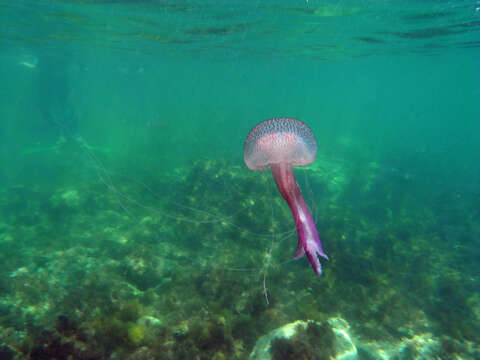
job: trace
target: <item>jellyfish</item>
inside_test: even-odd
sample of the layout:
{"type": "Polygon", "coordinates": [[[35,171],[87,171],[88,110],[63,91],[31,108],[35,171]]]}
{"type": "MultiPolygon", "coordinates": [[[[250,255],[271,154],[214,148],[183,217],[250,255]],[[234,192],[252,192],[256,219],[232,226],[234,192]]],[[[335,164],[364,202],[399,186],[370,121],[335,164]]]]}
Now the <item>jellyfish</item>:
{"type": "Polygon", "coordinates": [[[291,118],[274,118],[259,123],[249,133],[244,145],[244,160],[248,168],[252,170],[264,170],[270,168],[278,190],[287,203],[293,216],[298,236],[298,244],[293,257],[297,259],[306,254],[309,262],[317,275],[321,275],[322,270],[318,255],[328,260],[328,257],[323,250],[314,221],[297,183],[294,175],[293,166],[304,166],[313,162],[317,152],[317,145],[314,135],[308,126],[299,120],[291,118]]]}

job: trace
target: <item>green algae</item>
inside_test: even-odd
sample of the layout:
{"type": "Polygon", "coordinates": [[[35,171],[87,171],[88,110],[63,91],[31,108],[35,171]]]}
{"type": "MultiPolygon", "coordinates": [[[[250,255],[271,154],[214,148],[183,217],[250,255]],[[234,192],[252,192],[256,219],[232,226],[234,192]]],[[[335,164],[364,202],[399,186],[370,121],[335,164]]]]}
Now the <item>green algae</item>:
{"type": "MultiPolygon", "coordinates": [[[[48,233],[51,241],[42,241],[34,251],[25,243],[19,247],[25,259],[15,257],[0,266],[11,275],[2,285],[6,295],[0,315],[3,325],[29,334],[23,348],[32,350],[40,340],[35,333],[56,323],[59,311],[77,325],[63,338],[82,336],[93,341],[103,354],[129,354],[141,347],[147,347],[152,355],[170,359],[193,358],[244,359],[259,337],[284,324],[299,319],[323,321],[339,313],[349,320],[353,331],[366,341],[388,342],[428,331],[439,337],[445,353],[466,352],[465,341],[477,341],[479,299],[470,292],[476,283],[467,270],[468,264],[457,263],[474,243],[466,241],[463,247],[451,248],[444,240],[439,221],[443,221],[432,208],[409,197],[400,202],[389,200],[390,188],[382,183],[392,179],[378,165],[370,167],[371,173],[359,178],[356,169],[332,165],[330,178],[328,168],[306,170],[312,191],[306,190],[311,197],[306,199],[317,213],[320,235],[331,258],[322,277],[313,277],[304,259],[288,263],[296,244],[295,234],[278,235],[292,228],[290,215],[281,198],[273,192],[269,174],[254,176],[242,167],[223,160],[198,160],[191,167],[179,171],[174,184],[168,184],[170,191],[153,206],[150,193],[138,189],[137,185],[121,178],[116,181],[117,188],[148,207],[137,207],[126,201],[130,217],[122,210],[114,193],[105,191],[101,184],[70,185],[58,189],[47,197],[26,189],[2,197],[1,209],[16,208],[19,215],[6,218],[0,245],[12,253],[12,242],[27,235],[31,238],[48,233]],[[29,223],[22,217],[26,206],[20,202],[25,192],[29,198],[28,209],[43,215],[29,223]],[[160,319],[161,327],[152,332],[140,320],[144,315],[160,319]],[[64,244],[65,251],[50,251],[60,238],[73,240],[64,244]],[[266,303],[262,279],[265,273],[270,304],[266,303]],[[388,207],[382,207],[372,199],[384,198],[388,207]],[[364,189],[353,197],[349,196],[350,188],[364,189]],[[24,260],[35,264],[20,272],[24,260]],[[13,318],[28,319],[29,327],[13,318]],[[264,267],[271,252],[272,257],[268,268],[264,267]],[[72,246],[79,241],[87,248],[72,246]],[[192,217],[193,222],[185,222],[184,217],[192,217]],[[60,212],[62,225],[56,224],[60,212]]],[[[307,346],[299,339],[294,343],[278,344],[278,354],[294,354],[307,346]]]]}

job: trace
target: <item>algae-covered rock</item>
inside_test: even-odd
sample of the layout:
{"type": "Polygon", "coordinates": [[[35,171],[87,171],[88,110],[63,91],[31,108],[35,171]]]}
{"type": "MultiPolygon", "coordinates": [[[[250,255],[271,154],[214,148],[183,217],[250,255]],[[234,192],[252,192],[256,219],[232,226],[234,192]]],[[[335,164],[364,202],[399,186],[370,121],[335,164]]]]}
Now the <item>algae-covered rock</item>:
{"type": "Polygon", "coordinates": [[[78,190],[69,188],[71,189],[61,189],[56,192],[51,198],[51,202],[54,207],[63,206],[70,208],[75,208],[79,207],[82,203],[82,199],[80,194],[78,190]]]}
{"type": "Polygon", "coordinates": [[[394,359],[400,360],[417,359],[443,359],[447,358],[443,352],[441,345],[440,339],[436,338],[430,333],[426,333],[422,334],[419,334],[412,337],[401,339],[399,342],[392,338],[391,341],[375,341],[362,344],[361,347],[364,353],[370,355],[370,358],[383,360],[394,359]]]}
{"type": "Polygon", "coordinates": [[[259,338],[254,348],[249,357],[251,360],[302,359],[306,360],[311,359],[330,359],[353,360],[358,358],[357,349],[348,332],[349,326],[345,320],[338,318],[333,318],[325,322],[318,322],[310,320],[306,321],[298,320],[283,326],[274,330],[268,334],[259,338]]]}
{"type": "Polygon", "coordinates": [[[447,339],[442,340],[429,333],[419,334],[399,340],[392,338],[380,341],[369,341],[359,338],[353,338],[349,323],[341,317],[331,317],[326,322],[304,321],[299,320],[285,325],[258,339],[254,348],[249,357],[250,360],[286,360],[290,359],[303,360],[317,359],[340,360],[373,359],[438,359],[445,358],[447,352],[455,353],[460,345],[453,343],[447,339]]]}

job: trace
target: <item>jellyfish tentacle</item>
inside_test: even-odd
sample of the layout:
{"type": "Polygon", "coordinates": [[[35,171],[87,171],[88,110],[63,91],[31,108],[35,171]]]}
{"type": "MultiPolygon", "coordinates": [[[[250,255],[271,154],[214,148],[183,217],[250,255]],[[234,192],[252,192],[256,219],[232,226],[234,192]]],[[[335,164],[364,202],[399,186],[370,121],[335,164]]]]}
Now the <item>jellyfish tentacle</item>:
{"type": "Polygon", "coordinates": [[[299,241],[295,252],[293,258],[296,259],[301,258],[305,253],[303,246],[300,241],[299,241]]]}
{"type": "Polygon", "coordinates": [[[313,218],[295,179],[292,165],[288,163],[279,163],[277,164],[271,164],[271,170],[277,187],[279,191],[288,204],[294,219],[298,236],[298,243],[297,248],[294,254],[294,258],[300,258],[305,252],[309,262],[318,276],[322,273],[321,265],[318,256],[323,257],[328,260],[328,257],[323,250],[313,218]]]}

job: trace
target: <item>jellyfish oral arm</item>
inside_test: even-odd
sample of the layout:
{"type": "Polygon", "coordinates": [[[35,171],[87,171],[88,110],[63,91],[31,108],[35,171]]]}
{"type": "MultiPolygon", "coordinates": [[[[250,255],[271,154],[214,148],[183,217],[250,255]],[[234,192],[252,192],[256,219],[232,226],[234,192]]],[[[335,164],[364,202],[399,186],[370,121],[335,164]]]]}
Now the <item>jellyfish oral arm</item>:
{"type": "Polygon", "coordinates": [[[318,276],[322,273],[321,266],[318,256],[323,257],[328,260],[328,257],[323,250],[316,227],[308,207],[306,203],[295,179],[292,165],[288,163],[281,163],[277,164],[271,164],[271,170],[277,187],[279,191],[288,204],[294,219],[297,231],[298,239],[298,243],[294,258],[299,258],[306,254],[309,262],[318,276]]]}

